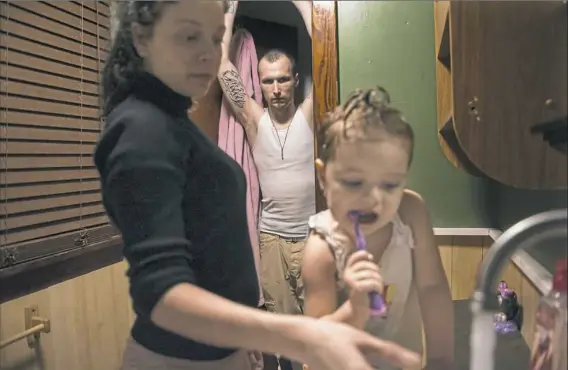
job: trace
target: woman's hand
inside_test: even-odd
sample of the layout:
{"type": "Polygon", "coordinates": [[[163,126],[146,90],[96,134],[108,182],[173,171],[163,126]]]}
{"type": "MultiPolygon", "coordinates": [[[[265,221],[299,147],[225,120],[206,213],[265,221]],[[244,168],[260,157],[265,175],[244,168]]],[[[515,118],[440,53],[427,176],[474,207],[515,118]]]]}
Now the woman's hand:
{"type": "Polygon", "coordinates": [[[347,262],[343,275],[343,279],[349,288],[350,292],[350,300],[353,312],[357,316],[366,316],[365,322],[370,315],[370,308],[369,293],[374,292],[383,293],[383,282],[377,265],[373,260],[372,255],[365,251],[357,251],[350,256],[347,262]]]}
{"type": "Polygon", "coordinates": [[[415,368],[420,365],[421,359],[419,355],[404,348],[394,343],[381,340],[345,324],[322,320],[314,320],[306,323],[303,334],[305,346],[303,356],[299,359],[310,368],[308,370],[372,370],[371,365],[366,361],[364,354],[378,356],[399,368],[415,368]]]}

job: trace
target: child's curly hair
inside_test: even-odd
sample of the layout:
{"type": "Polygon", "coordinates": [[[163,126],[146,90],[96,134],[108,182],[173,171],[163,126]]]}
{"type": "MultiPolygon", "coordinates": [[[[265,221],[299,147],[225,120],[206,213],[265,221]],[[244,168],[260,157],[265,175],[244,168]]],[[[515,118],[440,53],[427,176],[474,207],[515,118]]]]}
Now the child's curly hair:
{"type": "Polygon", "coordinates": [[[365,91],[358,89],[349,96],[345,103],[337,107],[327,115],[321,128],[318,133],[318,142],[322,144],[319,158],[325,163],[333,159],[337,145],[342,140],[364,140],[368,127],[380,128],[390,135],[406,139],[409,145],[409,165],[412,160],[414,143],[414,134],[411,126],[402,115],[401,111],[390,105],[390,94],[382,87],[378,86],[365,91]]]}

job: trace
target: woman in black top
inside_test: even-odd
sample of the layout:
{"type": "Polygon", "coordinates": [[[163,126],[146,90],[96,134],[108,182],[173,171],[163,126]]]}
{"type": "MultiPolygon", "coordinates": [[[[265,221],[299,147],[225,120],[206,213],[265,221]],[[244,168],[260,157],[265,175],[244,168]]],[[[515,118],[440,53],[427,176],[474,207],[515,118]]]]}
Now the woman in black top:
{"type": "Polygon", "coordinates": [[[246,220],[246,181],[241,168],[201,132],[187,117],[192,98],[200,99],[216,76],[221,56],[221,43],[224,31],[222,1],[132,1],[125,3],[116,37],[103,72],[104,113],[107,120],[105,130],[95,153],[95,161],[101,176],[103,199],[108,214],[121,231],[125,245],[124,254],[129,264],[130,291],[137,316],[124,358],[123,369],[133,370],[202,369],[250,370],[253,365],[246,351],[256,350],[269,353],[278,353],[310,365],[314,369],[370,369],[361,354],[361,349],[379,352],[401,367],[416,364],[417,356],[393,344],[383,342],[345,325],[302,317],[271,314],[254,308],[259,298],[258,285],[246,220]]]}

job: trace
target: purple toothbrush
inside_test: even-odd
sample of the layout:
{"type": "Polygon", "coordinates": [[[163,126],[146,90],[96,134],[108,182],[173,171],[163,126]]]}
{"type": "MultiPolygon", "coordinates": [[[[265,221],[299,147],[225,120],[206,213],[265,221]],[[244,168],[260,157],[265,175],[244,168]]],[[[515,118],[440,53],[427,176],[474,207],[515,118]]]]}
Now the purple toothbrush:
{"type": "MultiPolygon", "coordinates": [[[[377,292],[371,292],[369,294],[371,313],[372,316],[380,316],[385,317],[387,313],[387,307],[381,295],[377,292]]],[[[360,211],[350,211],[348,215],[354,225],[355,232],[356,238],[356,251],[366,250],[366,241],[365,237],[360,228],[359,219],[360,211]]]]}

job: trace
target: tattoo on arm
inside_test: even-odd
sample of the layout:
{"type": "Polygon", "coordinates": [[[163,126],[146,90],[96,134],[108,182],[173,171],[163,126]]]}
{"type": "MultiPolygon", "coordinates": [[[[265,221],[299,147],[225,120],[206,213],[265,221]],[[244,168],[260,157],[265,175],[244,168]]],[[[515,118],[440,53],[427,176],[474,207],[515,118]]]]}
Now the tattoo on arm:
{"type": "Polygon", "coordinates": [[[238,107],[242,109],[244,107],[246,99],[246,91],[240,76],[237,72],[231,69],[226,71],[222,73],[221,78],[222,82],[225,87],[225,91],[228,99],[229,99],[238,107]]]}

